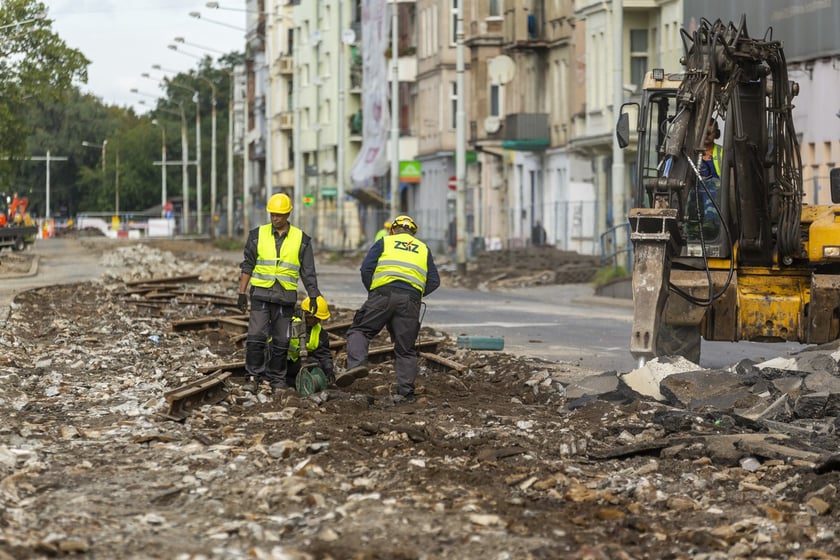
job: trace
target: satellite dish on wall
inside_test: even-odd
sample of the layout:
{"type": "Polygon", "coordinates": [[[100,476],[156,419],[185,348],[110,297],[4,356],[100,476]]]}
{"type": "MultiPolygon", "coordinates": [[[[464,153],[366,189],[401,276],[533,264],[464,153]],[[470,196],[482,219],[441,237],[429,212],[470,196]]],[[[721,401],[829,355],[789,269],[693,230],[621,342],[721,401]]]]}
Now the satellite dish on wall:
{"type": "Polygon", "coordinates": [[[499,131],[501,124],[501,119],[496,116],[488,116],[484,122],[484,127],[485,131],[489,134],[493,134],[499,131]]]}
{"type": "Polygon", "coordinates": [[[514,78],[516,69],[513,59],[506,55],[501,55],[488,60],[488,76],[492,83],[503,84],[510,82],[514,78]]]}
{"type": "Polygon", "coordinates": [[[352,45],[356,42],[356,33],[352,28],[348,28],[343,31],[342,36],[342,41],[345,43],[343,44],[352,45]]]}
{"type": "Polygon", "coordinates": [[[310,41],[313,46],[317,46],[320,43],[321,39],[321,34],[319,30],[317,30],[312,32],[310,37],[310,41]]]}

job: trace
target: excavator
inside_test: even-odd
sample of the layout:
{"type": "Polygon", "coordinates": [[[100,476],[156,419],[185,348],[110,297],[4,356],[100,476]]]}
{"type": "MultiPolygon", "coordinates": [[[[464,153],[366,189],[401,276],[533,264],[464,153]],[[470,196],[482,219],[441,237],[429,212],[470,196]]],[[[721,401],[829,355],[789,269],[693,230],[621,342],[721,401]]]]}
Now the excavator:
{"type": "Polygon", "coordinates": [[[676,354],[699,364],[701,340],[774,342],[827,343],[840,339],[840,168],[830,171],[831,204],[809,205],[803,201],[802,165],[792,111],[799,86],[789,79],[781,41],[773,40],[771,28],[760,38],[750,37],[744,16],[738,23],[702,20],[693,32],[681,31],[684,53],[681,73],[666,74],[663,68],[647,72],[640,102],[622,105],[615,133],[620,148],[630,145],[630,114],[637,114],[637,166],[633,189],[633,205],[628,215],[633,253],[632,290],[635,303],[629,351],[640,366],[657,357],[676,354]],[[704,136],[710,123],[723,123],[718,178],[703,174],[704,136]]]}

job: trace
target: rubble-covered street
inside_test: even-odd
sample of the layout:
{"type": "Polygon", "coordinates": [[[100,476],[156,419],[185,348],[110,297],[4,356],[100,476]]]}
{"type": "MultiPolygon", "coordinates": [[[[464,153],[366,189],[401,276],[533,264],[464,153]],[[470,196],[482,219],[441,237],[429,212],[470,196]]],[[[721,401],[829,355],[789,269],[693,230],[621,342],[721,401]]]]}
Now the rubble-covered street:
{"type": "MultiPolygon", "coordinates": [[[[206,254],[175,254],[145,244],[110,251],[101,257],[109,272],[98,281],[32,289],[16,296],[0,335],[0,558],[301,559],[675,559],[840,558],[838,535],[840,350],[836,344],[764,364],[740,363],[729,370],[703,370],[682,360],[657,360],[634,372],[577,373],[571,366],[497,352],[458,349],[454,335],[424,329],[417,403],[393,404],[393,367],[385,334],[371,345],[382,348],[369,376],[344,389],[332,389],[304,398],[292,392],[252,395],[241,391],[242,317],[236,308],[235,263],[206,254]],[[228,372],[223,400],[189,410],[182,422],[168,418],[167,393],[218,372],[228,372]],[[164,276],[171,282],[143,283],[164,276]]],[[[336,365],[343,366],[341,328],[352,318],[352,309],[335,309],[325,328],[334,330],[336,365]]]]}

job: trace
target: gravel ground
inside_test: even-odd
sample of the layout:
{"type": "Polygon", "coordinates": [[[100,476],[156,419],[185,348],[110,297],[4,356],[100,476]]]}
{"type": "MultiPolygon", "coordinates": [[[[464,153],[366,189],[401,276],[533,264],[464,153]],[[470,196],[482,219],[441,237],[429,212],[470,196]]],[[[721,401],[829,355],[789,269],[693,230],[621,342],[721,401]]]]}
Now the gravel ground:
{"type": "MultiPolygon", "coordinates": [[[[0,475],[0,558],[43,558],[67,555],[83,558],[495,559],[836,558],[840,553],[836,535],[838,471],[815,472],[813,461],[789,458],[724,459],[702,444],[702,437],[743,435],[762,431],[711,411],[680,411],[652,401],[619,395],[573,400],[567,397],[569,365],[457,348],[447,334],[424,330],[423,338],[444,338],[436,353],[463,366],[459,371],[422,360],[417,403],[393,403],[393,364],[387,357],[374,365],[371,375],[344,390],[332,389],[305,399],[292,392],[244,394],[235,375],[226,380],[227,399],[195,410],[182,422],[167,420],[164,393],[200,378],[208,367],[243,360],[244,352],[236,333],[218,327],[173,331],[173,321],[208,316],[235,317],[234,306],[164,298],[154,307],[131,293],[124,280],[147,276],[152,261],[174,272],[197,271],[201,283],[183,285],[184,290],[235,297],[230,279],[230,255],[214,255],[180,245],[107,252],[101,264],[109,273],[97,280],[31,289],[16,296],[0,339],[0,475]],[[640,449],[616,459],[600,459],[625,445],[640,449]],[[670,437],[671,446],[643,446],[670,437]]],[[[326,328],[349,320],[353,310],[337,308],[326,328]]]]}

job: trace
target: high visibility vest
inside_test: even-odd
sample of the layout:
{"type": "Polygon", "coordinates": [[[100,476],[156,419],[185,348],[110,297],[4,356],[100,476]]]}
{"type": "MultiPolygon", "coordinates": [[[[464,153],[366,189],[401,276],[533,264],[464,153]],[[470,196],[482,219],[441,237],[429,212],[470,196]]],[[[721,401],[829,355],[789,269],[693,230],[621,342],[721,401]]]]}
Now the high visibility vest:
{"type": "MultiPolygon", "coordinates": [[[[306,344],[307,351],[311,353],[316,350],[319,344],[321,329],[321,323],[316,323],[311,329],[306,344]]],[[[292,338],[289,342],[289,348],[287,354],[288,359],[292,361],[298,361],[300,356],[300,343],[299,338],[292,338]]],[[[297,317],[293,318],[293,322],[301,322],[300,318],[297,317]]]]}
{"type": "Polygon", "coordinates": [[[713,164],[717,177],[721,177],[722,148],[720,145],[714,143],[711,160],[713,164]]]}
{"type": "Polygon", "coordinates": [[[370,288],[372,290],[395,281],[404,281],[424,293],[427,277],[428,247],[408,233],[401,233],[394,235],[388,235],[383,238],[384,250],[377,263],[370,288]]]}
{"type": "Polygon", "coordinates": [[[374,239],[374,241],[379,241],[377,240],[381,239],[388,234],[388,230],[384,228],[381,228],[377,233],[374,239]]]}
{"type": "Polygon", "coordinates": [[[270,288],[275,282],[279,282],[285,290],[296,290],[300,271],[300,264],[299,255],[303,237],[302,231],[291,225],[281,246],[281,255],[277,255],[272,223],[268,223],[260,227],[257,248],[257,261],[251,275],[250,283],[256,287],[270,288]]]}

